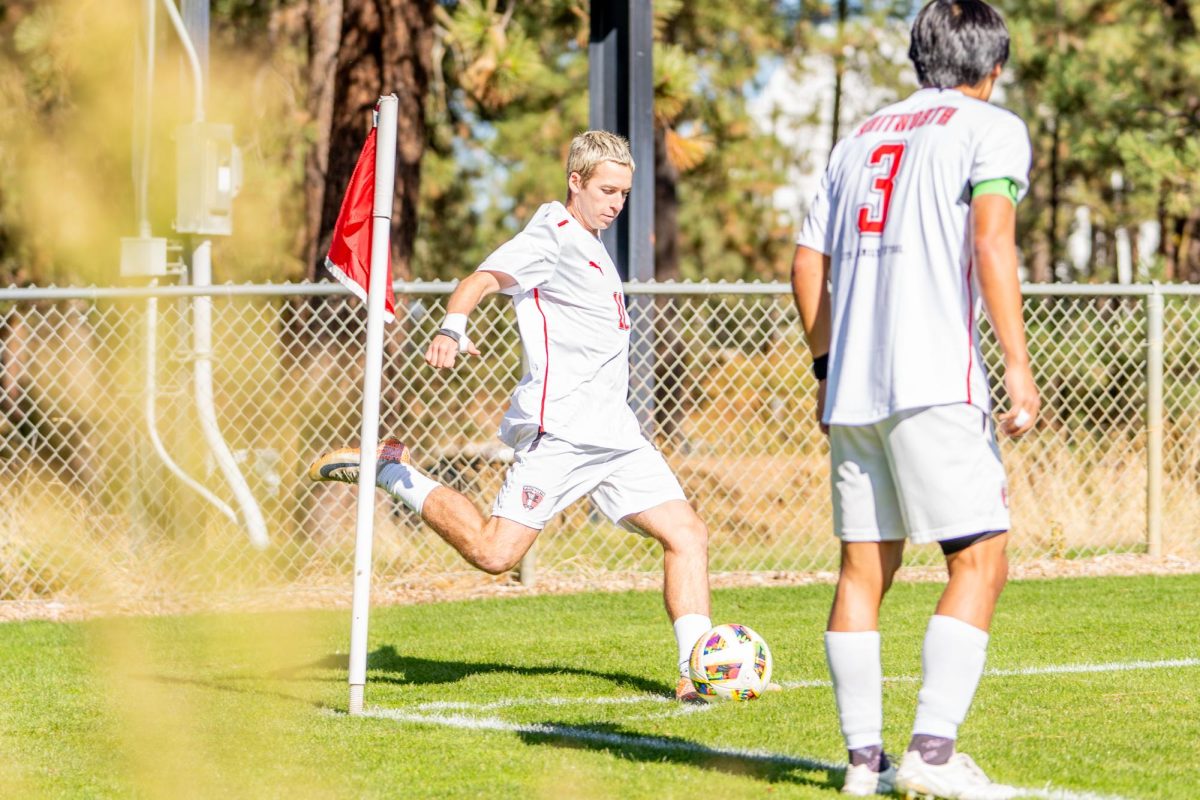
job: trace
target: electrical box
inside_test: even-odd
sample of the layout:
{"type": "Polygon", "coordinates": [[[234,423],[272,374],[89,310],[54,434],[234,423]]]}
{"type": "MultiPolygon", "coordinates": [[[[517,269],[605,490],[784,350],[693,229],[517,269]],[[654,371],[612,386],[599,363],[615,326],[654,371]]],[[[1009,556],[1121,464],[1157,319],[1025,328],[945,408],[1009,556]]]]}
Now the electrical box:
{"type": "Polygon", "coordinates": [[[242,169],[240,152],[233,142],[233,126],[226,124],[196,122],[177,128],[177,204],[175,230],[181,233],[212,235],[230,235],[232,231],[232,202],[241,187],[242,169]]]}
{"type": "Polygon", "coordinates": [[[121,237],[120,273],[122,277],[140,278],[145,277],[165,277],[169,272],[167,258],[167,242],[166,238],[144,237],[121,237]]]}

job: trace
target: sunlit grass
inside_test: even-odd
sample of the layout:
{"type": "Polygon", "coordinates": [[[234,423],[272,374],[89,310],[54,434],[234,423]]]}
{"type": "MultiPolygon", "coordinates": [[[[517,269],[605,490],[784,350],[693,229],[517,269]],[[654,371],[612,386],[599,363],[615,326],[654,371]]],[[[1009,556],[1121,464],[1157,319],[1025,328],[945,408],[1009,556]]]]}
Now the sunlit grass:
{"type": "MultiPolygon", "coordinates": [[[[372,619],[366,705],[377,713],[409,715],[408,721],[345,716],[348,611],[110,619],[74,624],[29,623],[0,625],[0,797],[561,797],[566,790],[584,798],[732,796],[833,797],[841,783],[838,771],[805,767],[797,759],[838,763],[843,756],[829,688],[797,685],[749,705],[727,705],[684,714],[671,701],[673,641],[656,591],[487,601],[375,609],[372,619]],[[449,716],[503,730],[466,730],[445,724],[449,716]],[[739,750],[763,751],[766,759],[731,754],[739,750]]],[[[985,677],[959,743],[997,777],[1014,784],[1144,798],[1190,798],[1200,757],[1200,687],[1195,664],[1173,668],[985,677]]],[[[1017,582],[1001,598],[988,665],[1002,672],[1059,665],[1196,659],[1200,576],[1017,582]]],[[[821,634],[832,587],[720,590],[714,598],[716,619],[748,621],[772,644],[777,678],[786,685],[826,680],[821,634]]],[[[887,676],[917,676],[924,624],[940,589],[936,584],[900,584],[884,608],[884,671],[887,676]]],[[[886,738],[890,749],[902,748],[908,736],[918,683],[906,679],[885,684],[886,738]]]]}

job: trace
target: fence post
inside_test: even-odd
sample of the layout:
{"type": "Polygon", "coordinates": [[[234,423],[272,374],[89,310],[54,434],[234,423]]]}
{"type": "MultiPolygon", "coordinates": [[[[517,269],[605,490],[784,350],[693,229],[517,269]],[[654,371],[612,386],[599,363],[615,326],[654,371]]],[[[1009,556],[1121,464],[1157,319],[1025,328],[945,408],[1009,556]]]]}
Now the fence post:
{"type": "Polygon", "coordinates": [[[1164,298],[1158,283],[1154,282],[1152,292],[1147,296],[1146,323],[1147,356],[1146,363],[1146,422],[1147,444],[1147,543],[1149,556],[1161,556],[1162,550],[1163,442],[1164,438],[1163,421],[1164,342],[1164,298]]]}
{"type": "Polygon", "coordinates": [[[522,557],[518,567],[518,576],[520,581],[523,586],[528,587],[534,586],[536,579],[536,562],[535,545],[530,547],[522,557]]]}

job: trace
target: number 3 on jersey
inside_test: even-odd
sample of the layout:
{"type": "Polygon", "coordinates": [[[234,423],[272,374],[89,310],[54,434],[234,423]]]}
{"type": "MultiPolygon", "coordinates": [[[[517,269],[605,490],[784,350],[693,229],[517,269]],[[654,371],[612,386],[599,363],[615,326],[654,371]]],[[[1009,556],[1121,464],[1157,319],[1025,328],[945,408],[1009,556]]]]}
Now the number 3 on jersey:
{"type": "Polygon", "coordinates": [[[871,152],[868,161],[868,166],[874,168],[872,172],[875,176],[871,184],[871,192],[880,195],[876,201],[862,206],[858,209],[857,223],[860,234],[880,235],[884,231],[895,186],[895,179],[900,167],[905,149],[904,143],[886,143],[878,146],[871,152]]]}

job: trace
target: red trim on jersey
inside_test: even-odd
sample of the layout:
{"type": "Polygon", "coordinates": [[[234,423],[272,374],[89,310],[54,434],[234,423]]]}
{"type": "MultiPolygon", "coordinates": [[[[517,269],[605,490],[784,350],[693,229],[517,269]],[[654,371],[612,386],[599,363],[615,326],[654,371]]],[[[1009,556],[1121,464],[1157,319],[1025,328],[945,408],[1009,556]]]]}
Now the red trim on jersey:
{"type": "Polygon", "coordinates": [[[968,364],[966,374],[966,382],[967,404],[972,404],[971,375],[973,364],[974,338],[974,324],[973,315],[974,307],[973,286],[972,282],[973,274],[973,258],[969,259],[966,278],[968,303],[967,316],[968,340],[968,364]]]}
{"type": "Polygon", "coordinates": [[[545,314],[540,304],[540,298],[539,289],[535,288],[533,291],[533,298],[537,309],[543,320],[543,329],[545,344],[545,358],[546,360],[543,379],[543,388],[540,411],[539,424],[539,434],[545,433],[544,422],[544,417],[548,383],[549,361],[549,349],[548,322],[545,314]]]}
{"type": "Polygon", "coordinates": [[[569,220],[565,219],[557,223],[557,227],[562,227],[568,224],[569,220]]]}

